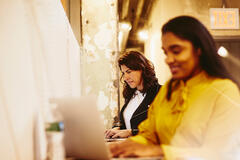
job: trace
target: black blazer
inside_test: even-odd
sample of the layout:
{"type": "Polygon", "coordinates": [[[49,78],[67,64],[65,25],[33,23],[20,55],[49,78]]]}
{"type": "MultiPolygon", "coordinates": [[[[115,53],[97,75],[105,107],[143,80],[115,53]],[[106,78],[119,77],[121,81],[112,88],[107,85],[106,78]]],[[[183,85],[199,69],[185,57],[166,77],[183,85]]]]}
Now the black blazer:
{"type": "MultiPolygon", "coordinates": [[[[148,89],[148,92],[147,90],[146,95],[142,102],[135,111],[132,116],[130,120],[131,127],[132,131],[132,134],[135,135],[138,133],[138,126],[141,122],[147,118],[147,112],[150,104],[151,104],[159,90],[161,86],[157,83],[157,84],[148,89]]],[[[123,116],[123,113],[128,104],[130,100],[129,98],[125,103],[120,112],[119,118],[120,120],[120,129],[126,129],[126,127],[123,116]]]]}

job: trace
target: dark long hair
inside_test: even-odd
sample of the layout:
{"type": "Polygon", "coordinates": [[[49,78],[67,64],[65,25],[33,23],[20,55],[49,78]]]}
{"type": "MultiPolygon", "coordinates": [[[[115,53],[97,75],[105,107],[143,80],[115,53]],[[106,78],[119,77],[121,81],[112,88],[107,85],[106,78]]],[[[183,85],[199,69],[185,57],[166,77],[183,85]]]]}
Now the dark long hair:
{"type": "MultiPolygon", "coordinates": [[[[213,38],[205,26],[198,20],[192,17],[188,16],[180,16],[175,18],[174,18],[169,21],[165,24],[163,25],[162,30],[162,35],[168,32],[170,32],[182,39],[190,41],[195,49],[199,49],[201,50],[200,61],[200,65],[203,70],[209,75],[214,77],[225,78],[233,79],[227,71],[222,61],[220,56],[217,53],[217,49],[213,38]]],[[[171,97],[172,83],[175,80],[171,79],[168,88],[168,92],[167,97],[169,101],[171,97]]]]}
{"type": "MultiPolygon", "coordinates": [[[[147,90],[154,85],[158,84],[158,80],[156,77],[156,76],[153,64],[141,53],[139,51],[133,50],[127,50],[129,51],[125,51],[118,61],[119,68],[121,69],[121,65],[125,65],[127,67],[132,70],[140,70],[142,71],[143,87],[142,93],[146,93],[147,90]]],[[[124,80],[123,98],[124,96],[125,100],[130,99],[133,95],[136,90],[136,88],[131,88],[124,80]]],[[[122,81],[123,76],[122,74],[121,79],[122,81]]]]}

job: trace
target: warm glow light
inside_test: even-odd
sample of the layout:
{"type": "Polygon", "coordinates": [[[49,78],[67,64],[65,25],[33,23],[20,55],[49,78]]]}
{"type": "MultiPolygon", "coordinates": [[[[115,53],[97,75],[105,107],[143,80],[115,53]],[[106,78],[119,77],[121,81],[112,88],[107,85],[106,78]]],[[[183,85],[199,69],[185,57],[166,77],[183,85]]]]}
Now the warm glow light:
{"type": "Polygon", "coordinates": [[[144,40],[143,41],[148,39],[148,32],[146,30],[142,30],[138,32],[138,36],[140,40],[144,40]]]}
{"type": "Polygon", "coordinates": [[[120,22],[119,25],[118,37],[118,41],[119,49],[121,50],[125,48],[128,37],[130,31],[132,26],[131,25],[129,22],[120,22]]]}
{"type": "Polygon", "coordinates": [[[118,25],[120,25],[120,29],[123,30],[130,30],[131,29],[131,25],[128,23],[126,22],[122,22],[118,25]]]}
{"type": "Polygon", "coordinates": [[[218,49],[218,54],[223,57],[227,57],[228,56],[228,52],[227,49],[222,46],[218,49]]]}
{"type": "Polygon", "coordinates": [[[118,38],[118,43],[120,44],[118,44],[121,49],[121,45],[123,42],[123,32],[121,31],[119,31],[118,38]]]}

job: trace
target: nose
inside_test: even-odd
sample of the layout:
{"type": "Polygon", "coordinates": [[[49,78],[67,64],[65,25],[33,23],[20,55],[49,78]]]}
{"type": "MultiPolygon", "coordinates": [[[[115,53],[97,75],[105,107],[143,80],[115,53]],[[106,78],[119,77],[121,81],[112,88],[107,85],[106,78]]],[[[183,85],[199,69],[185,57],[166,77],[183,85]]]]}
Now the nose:
{"type": "Polygon", "coordinates": [[[172,54],[167,54],[169,55],[166,55],[165,61],[167,64],[171,64],[175,61],[174,56],[170,55],[172,54]]]}

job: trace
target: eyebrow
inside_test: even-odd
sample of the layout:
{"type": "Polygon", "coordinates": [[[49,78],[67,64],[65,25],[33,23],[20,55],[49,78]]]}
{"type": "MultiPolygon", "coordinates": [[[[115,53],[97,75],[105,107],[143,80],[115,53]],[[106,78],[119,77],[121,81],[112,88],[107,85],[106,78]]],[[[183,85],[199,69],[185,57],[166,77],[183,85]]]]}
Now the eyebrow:
{"type": "MultiPolygon", "coordinates": [[[[175,45],[171,45],[170,47],[167,47],[172,50],[173,49],[181,47],[181,46],[177,44],[173,44],[175,45]]],[[[165,52],[166,49],[163,47],[162,48],[165,52]]]]}
{"type": "Polygon", "coordinates": [[[132,69],[127,69],[126,72],[130,71],[132,69]]]}
{"type": "MultiPolygon", "coordinates": [[[[127,72],[132,69],[128,69],[124,71],[126,72],[127,72]]],[[[123,74],[125,72],[123,71],[122,71],[123,74]]]]}
{"type": "Polygon", "coordinates": [[[181,46],[176,44],[174,45],[172,45],[168,48],[172,50],[173,49],[180,48],[181,46]]]}

